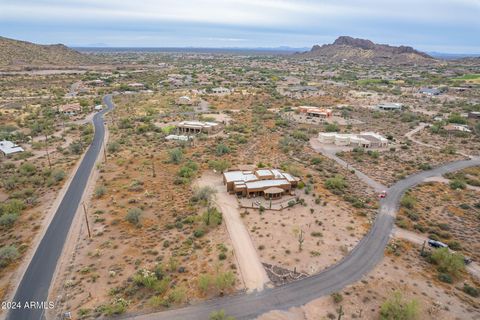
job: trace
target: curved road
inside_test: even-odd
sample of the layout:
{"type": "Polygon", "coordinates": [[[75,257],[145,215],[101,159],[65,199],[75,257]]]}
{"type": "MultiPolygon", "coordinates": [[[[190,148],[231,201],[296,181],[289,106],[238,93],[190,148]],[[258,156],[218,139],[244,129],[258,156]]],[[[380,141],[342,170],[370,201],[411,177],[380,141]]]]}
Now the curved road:
{"type": "Polygon", "coordinates": [[[375,221],[370,231],[346,257],[336,264],[315,275],[278,287],[256,293],[231,296],[198,303],[184,308],[170,310],[156,313],[140,315],[126,315],[122,318],[141,320],[190,320],[207,319],[212,311],[224,309],[228,315],[232,315],[238,319],[252,319],[263,313],[276,309],[287,309],[294,306],[299,306],[320,297],[340,290],[346,286],[359,280],[379,263],[383,257],[385,248],[389,240],[394,223],[395,216],[401,198],[406,190],[422,182],[427,178],[473,166],[480,166],[480,158],[449,163],[439,167],[412,175],[398,182],[389,188],[388,197],[381,201],[379,212],[375,221]]]}
{"type": "Polygon", "coordinates": [[[18,287],[13,302],[21,304],[21,308],[11,310],[7,316],[8,320],[39,320],[43,318],[44,309],[40,308],[25,308],[25,303],[46,301],[48,296],[49,287],[54,273],[73,219],[83,195],[87,182],[103,143],[105,131],[103,119],[103,115],[113,108],[112,95],[108,95],[102,100],[108,107],[93,116],[93,122],[95,129],[94,137],[58,208],[29,265],[18,287]]]}

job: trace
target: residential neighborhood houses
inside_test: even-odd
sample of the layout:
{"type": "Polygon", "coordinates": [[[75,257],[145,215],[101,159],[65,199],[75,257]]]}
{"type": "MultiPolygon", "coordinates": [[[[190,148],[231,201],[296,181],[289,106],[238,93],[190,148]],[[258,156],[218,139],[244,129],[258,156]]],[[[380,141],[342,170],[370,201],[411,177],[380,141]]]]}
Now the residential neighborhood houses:
{"type": "Polygon", "coordinates": [[[403,104],[399,103],[382,103],[377,105],[374,107],[378,110],[387,111],[401,111],[403,108],[403,104]]]}
{"type": "Polygon", "coordinates": [[[221,130],[221,124],[216,122],[196,121],[183,121],[177,124],[178,133],[179,132],[183,134],[196,134],[200,133],[209,134],[215,133],[221,130]]]}

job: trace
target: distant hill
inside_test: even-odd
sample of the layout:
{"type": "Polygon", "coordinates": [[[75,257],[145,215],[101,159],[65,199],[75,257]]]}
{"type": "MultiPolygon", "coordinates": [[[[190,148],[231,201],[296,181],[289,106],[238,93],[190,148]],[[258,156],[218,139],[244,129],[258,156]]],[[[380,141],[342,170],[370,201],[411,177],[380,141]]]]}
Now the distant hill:
{"type": "Polygon", "coordinates": [[[49,45],[40,45],[29,42],[0,37],[0,66],[30,66],[53,65],[65,66],[66,65],[76,65],[91,64],[93,61],[93,57],[80,53],[61,44],[49,45]]]}
{"type": "Polygon", "coordinates": [[[346,36],[342,36],[336,39],[334,43],[320,46],[315,44],[310,51],[296,55],[311,58],[316,58],[330,62],[335,62],[348,61],[358,63],[373,63],[396,64],[425,64],[437,61],[427,54],[416,50],[408,46],[393,46],[381,44],[376,44],[369,40],[354,38],[346,36]]]}

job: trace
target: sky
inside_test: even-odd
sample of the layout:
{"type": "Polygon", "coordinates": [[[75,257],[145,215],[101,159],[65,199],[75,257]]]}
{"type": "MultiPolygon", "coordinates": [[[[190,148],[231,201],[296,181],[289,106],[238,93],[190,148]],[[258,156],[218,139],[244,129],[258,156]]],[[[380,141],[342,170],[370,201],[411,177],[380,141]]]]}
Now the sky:
{"type": "Polygon", "coordinates": [[[298,48],[333,42],[338,36],[345,35],[369,39],[377,43],[412,46],[420,50],[450,53],[480,53],[480,0],[237,0],[50,0],[0,0],[0,36],[46,44],[61,43],[71,46],[150,47],[271,47],[288,46],[298,48]]]}

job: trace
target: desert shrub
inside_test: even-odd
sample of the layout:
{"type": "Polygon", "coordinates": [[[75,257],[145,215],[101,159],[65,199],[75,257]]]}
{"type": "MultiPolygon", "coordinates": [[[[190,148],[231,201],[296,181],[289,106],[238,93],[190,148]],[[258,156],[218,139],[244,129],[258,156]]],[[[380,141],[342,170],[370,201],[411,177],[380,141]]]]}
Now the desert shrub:
{"type": "Polygon", "coordinates": [[[83,147],[82,149],[82,144],[78,142],[72,142],[68,147],[71,153],[77,155],[82,153],[83,147]]]}
{"type": "Polygon", "coordinates": [[[292,137],[298,140],[308,141],[309,139],[308,135],[304,132],[299,130],[294,130],[292,134],[292,137]]]}
{"type": "Polygon", "coordinates": [[[228,272],[223,272],[218,274],[215,279],[215,283],[218,290],[222,291],[231,288],[235,283],[235,275],[230,271],[226,271],[228,272]]]}
{"type": "Polygon", "coordinates": [[[95,197],[99,198],[103,196],[103,194],[104,196],[107,190],[105,186],[101,185],[96,187],[94,193],[95,193],[95,197]]]}
{"type": "Polygon", "coordinates": [[[332,293],[331,296],[334,302],[335,303],[337,304],[343,301],[343,297],[341,293],[335,292],[336,293],[332,293]]]}
{"type": "Polygon", "coordinates": [[[312,163],[310,164],[316,165],[320,164],[322,161],[322,159],[318,157],[313,157],[310,162],[312,163]]]}
{"type": "Polygon", "coordinates": [[[116,141],[112,141],[114,142],[110,142],[107,147],[107,151],[110,153],[117,153],[120,149],[120,144],[116,141]]]}
{"type": "Polygon", "coordinates": [[[412,209],[416,203],[416,199],[412,196],[408,194],[405,194],[402,198],[400,203],[401,205],[402,206],[409,209],[412,209]]]}
{"type": "Polygon", "coordinates": [[[25,176],[31,176],[35,174],[36,172],[36,167],[32,163],[26,162],[21,165],[20,164],[19,170],[20,174],[24,175],[25,176]]]}
{"type": "Polygon", "coordinates": [[[438,279],[443,282],[451,284],[453,282],[452,278],[449,274],[443,273],[439,273],[438,275],[438,279]]]}
{"type": "Polygon", "coordinates": [[[143,211],[139,208],[135,207],[129,209],[127,215],[125,216],[125,220],[134,225],[138,225],[140,221],[140,218],[143,213],[143,211]]]}
{"type": "Polygon", "coordinates": [[[209,316],[209,320],[235,320],[235,318],[231,316],[226,315],[224,310],[222,309],[223,310],[215,311],[211,312],[209,316]]]}
{"type": "Polygon", "coordinates": [[[222,156],[222,155],[230,153],[230,148],[226,145],[221,143],[219,144],[218,144],[215,150],[216,155],[218,156],[222,156]]]}
{"type": "Polygon", "coordinates": [[[173,288],[168,295],[169,300],[174,303],[178,303],[177,304],[185,302],[187,298],[187,291],[185,287],[183,286],[178,286],[174,288],[173,288]]]}
{"type": "Polygon", "coordinates": [[[463,291],[473,297],[479,297],[480,295],[480,289],[469,285],[470,284],[465,283],[463,289],[463,291]]]}
{"type": "Polygon", "coordinates": [[[1,216],[0,217],[0,226],[2,227],[11,228],[14,224],[18,218],[18,214],[9,213],[1,216]]]}
{"type": "Polygon", "coordinates": [[[432,253],[431,258],[432,262],[438,266],[438,271],[449,275],[453,277],[458,277],[460,273],[465,267],[464,258],[461,254],[450,252],[448,248],[438,248],[432,253]]]}
{"type": "Polygon", "coordinates": [[[337,124],[335,123],[330,123],[326,125],[325,126],[325,131],[328,132],[338,132],[339,130],[339,128],[337,124]]]}
{"type": "Polygon", "coordinates": [[[61,181],[65,178],[65,172],[61,169],[55,169],[51,171],[51,176],[56,183],[60,182],[61,181]]]}
{"type": "Polygon", "coordinates": [[[0,248],[0,268],[3,268],[7,266],[13,261],[19,257],[19,253],[16,247],[12,245],[11,246],[7,246],[0,248]]]}
{"type": "Polygon", "coordinates": [[[198,238],[202,237],[205,233],[205,230],[201,228],[200,229],[196,229],[194,232],[194,236],[197,238],[198,238]]]}
{"type": "Polygon", "coordinates": [[[221,160],[210,160],[208,163],[210,168],[214,170],[222,173],[227,169],[230,167],[230,162],[226,161],[228,160],[223,160],[219,159],[221,160]]]}
{"type": "Polygon", "coordinates": [[[466,187],[467,186],[465,181],[460,179],[455,179],[451,181],[450,181],[449,185],[451,189],[455,190],[458,189],[465,189],[466,187]]]}
{"type": "Polygon", "coordinates": [[[215,226],[220,225],[222,222],[222,213],[215,208],[210,208],[205,212],[203,213],[202,218],[205,224],[205,225],[210,226],[210,225],[215,226]]]}
{"type": "Polygon", "coordinates": [[[390,298],[381,305],[380,315],[380,319],[385,320],[411,320],[418,319],[419,315],[419,304],[417,300],[412,300],[408,301],[401,296],[403,295],[399,292],[395,292],[390,298]]]}
{"type": "Polygon", "coordinates": [[[201,187],[194,190],[194,193],[191,199],[193,203],[201,202],[205,204],[205,205],[209,203],[212,199],[212,197],[216,194],[217,190],[215,188],[208,186],[203,186],[205,187],[201,187]]]}
{"type": "Polygon", "coordinates": [[[182,150],[178,148],[174,148],[168,152],[170,161],[172,163],[178,164],[182,161],[183,157],[183,152],[182,150]]]}
{"type": "Polygon", "coordinates": [[[346,187],[347,187],[347,183],[344,178],[344,177],[340,175],[336,175],[335,177],[326,179],[324,185],[325,183],[325,187],[330,190],[334,190],[338,191],[343,192],[346,187]]]}
{"type": "Polygon", "coordinates": [[[206,294],[207,293],[209,288],[212,283],[212,278],[210,275],[206,274],[201,274],[198,279],[198,287],[200,291],[204,294],[206,294]]]}
{"type": "Polygon", "coordinates": [[[124,313],[127,309],[129,302],[126,300],[122,298],[117,298],[113,300],[112,301],[112,302],[106,305],[103,305],[100,309],[101,312],[108,316],[116,315],[124,313]]]}
{"type": "Polygon", "coordinates": [[[22,210],[26,208],[25,202],[23,200],[19,199],[10,199],[4,203],[0,203],[0,216],[6,214],[13,214],[17,215],[21,213],[22,210]]]}

